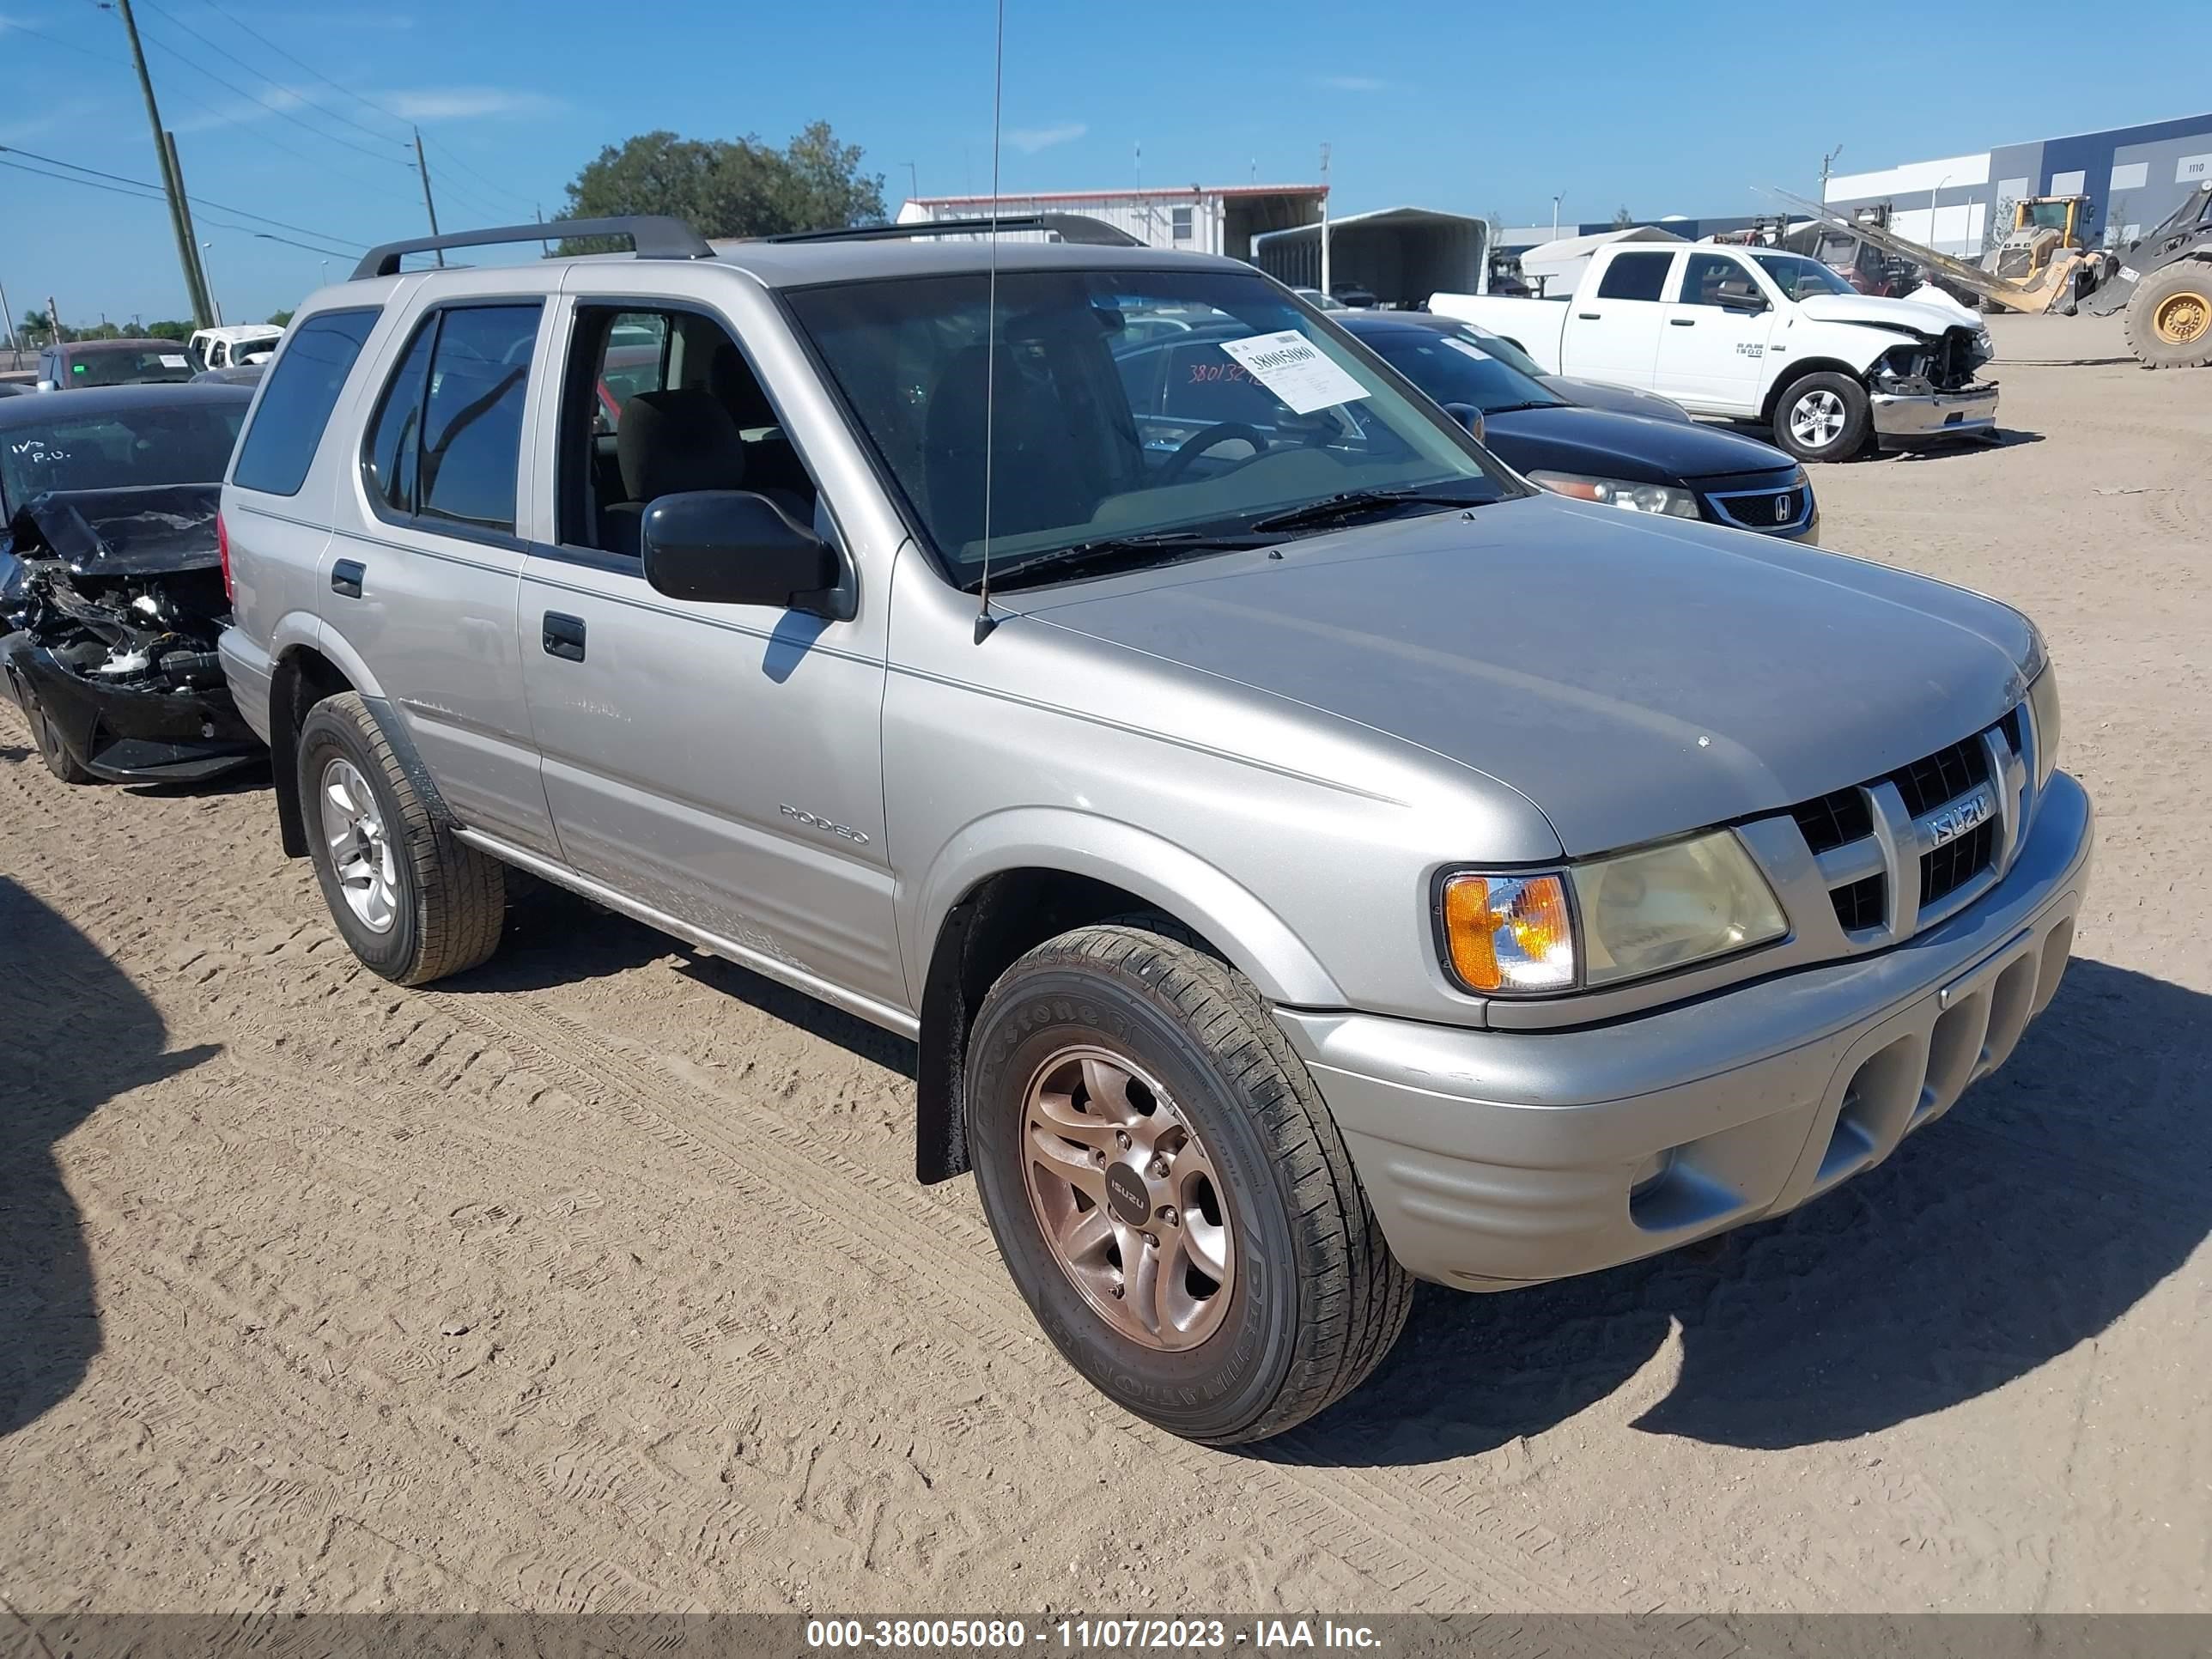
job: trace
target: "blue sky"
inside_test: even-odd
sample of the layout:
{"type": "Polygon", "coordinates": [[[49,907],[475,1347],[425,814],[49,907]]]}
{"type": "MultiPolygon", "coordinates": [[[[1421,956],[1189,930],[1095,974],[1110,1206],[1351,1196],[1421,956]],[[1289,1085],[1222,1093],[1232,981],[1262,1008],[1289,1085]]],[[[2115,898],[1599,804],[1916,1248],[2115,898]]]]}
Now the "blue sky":
{"type": "MultiPolygon", "coordinates": [[[[1690,9],[1604,0],[1476,7],[1451,0],[1007,0],[1002,189],[1312,179],[1326,140],[1339,211],[1408,204],[1547,223],[1555,190],[1568,219],[1759,211],[1765,182],[1809,191],[1822,154],[1840,143],[1839,171],[1979,150],[1991,143],[2194,113],[2209,100],[2202,52],[2144,52],[2142,43],[2194,38],[2203,0],[2148,0],[2130,9],[2124,27],[2089,27],[2077,1],[2022,0],[2008,9],[1869,1],[1815,8],[1706,0],[1690,9]]],[[[425,228],[406,135],[420,121],[446,228],[552,214],[564,185],[602,145],[654,127],[782,142],[800,125],[822,118],[865,148],[893,204],[914,177],[925,195],[985,191],[991,179],[990,0],[818,0],[805,6],[667,0],[650,6],[576,0],[133,0],[167,122],[176,131],[189,189],[231,210],[200,207],[204,257],[228,319],[245,320],[293,303],[322,280],[325,256],[253,232],[328,248],[335,279],[356,246],[425,228]]],[[[94,0],[0,0],[0,282],[18,315],[57,296],[65,321],[185,314],[166,211],[159,203],[59,181],[46,157],[130,179],[158,177],[120,27],[94,0]]]]}

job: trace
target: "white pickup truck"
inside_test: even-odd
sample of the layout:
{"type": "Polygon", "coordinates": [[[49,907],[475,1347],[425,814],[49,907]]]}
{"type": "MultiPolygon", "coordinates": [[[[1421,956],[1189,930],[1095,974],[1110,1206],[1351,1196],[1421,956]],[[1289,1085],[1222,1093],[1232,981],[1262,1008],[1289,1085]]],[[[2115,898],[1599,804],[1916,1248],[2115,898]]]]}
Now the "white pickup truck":
{"type": "Polygon", "coordinates": [[[1992,354],[1987,332],[1964,309],[1947,304],[1861,295],[1826,266],[1802,256],[1766,249],[1698,244],[1664,246],[1624,243],[1599,251],[1571,298],[1553,300],[1436,293],[1431,311],[1464,320],[1516,342],[1547,372],[1660,393],[1700,414],[1770,422],[1776,442],[1802,461],[1848,459],[1879,442],[1995,433],[1998,387],[1972,377],[1992,354]]]}

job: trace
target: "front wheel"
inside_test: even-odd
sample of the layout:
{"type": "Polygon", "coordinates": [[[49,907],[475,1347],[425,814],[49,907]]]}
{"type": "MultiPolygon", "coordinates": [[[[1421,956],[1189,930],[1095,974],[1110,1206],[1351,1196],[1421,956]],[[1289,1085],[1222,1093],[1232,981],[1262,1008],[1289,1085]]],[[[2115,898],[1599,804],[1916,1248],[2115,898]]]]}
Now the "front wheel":
{"type": "Polygon", "coordinates": [[[1062,1355],[1112,1401],[1172,1433],[1216,1446],[1262,1440],[1305,1420],[1364,1382],[1396,1340],[1410,1307],[1411,1280],[1389,1254],[1341,1139],[1304,1067],[1254,992],[1231,968],[1192,945],[1139,925],[1080,928],[1037,946],[1008,969],[985,999],[970,1041],[967,1084],[969,1143],[984,1206],[1011,1276],[1062,1355]]]}
{"type": "Polygon", "coordinates": [[[1824,372],[1807,375],[1786,386],[1775,404],[1772,424],[1776,442],[1794,457],[1807,463],[1849,459],[1865,447],[1872,430],[1870,399],[1863,386],[1846,374],[1824,372]]]}
{"type": "Polygon", "coordinates": [[[2128,341],[2137,359],[2153,368],[2212,365],[2212,259],[2180,260],[2143,278],[2129,302],[2124,323],[2128,341]]]}

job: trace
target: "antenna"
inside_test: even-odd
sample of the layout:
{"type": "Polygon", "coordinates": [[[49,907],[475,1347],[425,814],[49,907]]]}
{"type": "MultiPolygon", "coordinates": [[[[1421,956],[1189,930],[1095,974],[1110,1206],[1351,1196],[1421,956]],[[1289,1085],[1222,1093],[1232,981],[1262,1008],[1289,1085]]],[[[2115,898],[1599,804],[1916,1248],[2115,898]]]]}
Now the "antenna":
{"type": "Polygon", "coordinates": [[[1000,177],[1005,0],[996,0],[989,267],[986,319],[986,417],[984,452],[985,485],[982,533],[982,567],[979,587],[979,611],[975,626],[974,641],[980,644],[997,625],[988,610],[995,426],[996,287],[999,259],[1000,177]]]}

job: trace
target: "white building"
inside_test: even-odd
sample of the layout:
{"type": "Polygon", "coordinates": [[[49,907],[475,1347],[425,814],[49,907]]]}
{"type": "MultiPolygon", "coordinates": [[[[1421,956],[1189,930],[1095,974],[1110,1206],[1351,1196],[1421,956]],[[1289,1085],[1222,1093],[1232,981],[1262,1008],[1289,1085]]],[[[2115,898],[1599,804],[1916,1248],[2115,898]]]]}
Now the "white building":
{"type": "MultiPolygon", "coordinates": [[[[1073,214],[1100,220],[1155,247],[1252,258],[1254,239],[1261,234],[1318,222],[1328,187],[1318,184],[1178,187],[1000,195],[996,204],[1000,216],[1044,213],[1073,214]]],[[[990,217],[994,204],[989,195],[908,198],[896,216],[898,223],[990,217]]]]}

